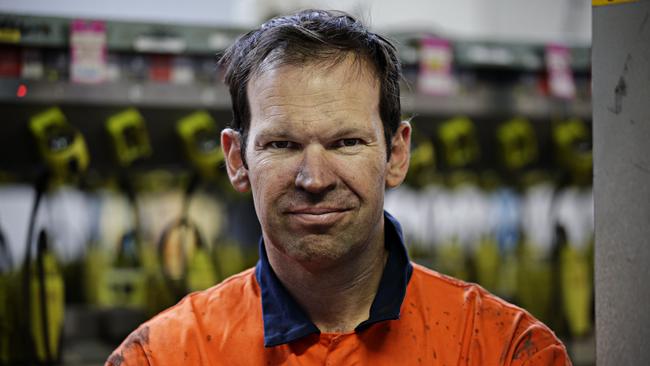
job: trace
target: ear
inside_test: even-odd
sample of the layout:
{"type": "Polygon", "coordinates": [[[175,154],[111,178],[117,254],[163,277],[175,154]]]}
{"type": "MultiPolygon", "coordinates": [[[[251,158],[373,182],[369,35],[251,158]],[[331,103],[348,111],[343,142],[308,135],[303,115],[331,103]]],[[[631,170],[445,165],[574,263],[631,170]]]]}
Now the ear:
{"type": "Polygon", "coordinates": [[[396,133],[392,138],[391,153],[387,168],[386,183],[386,188],[393,188],[399,186],[405,178],[408,170],[410,157],[411,127],[408,121],[402,121],[400,124],[396,133]]]}
{"type": "Polygon", "coordinates": [[[242,159],[240,134],[236,131],[227,127],[221,133],[221,146],[223,150],[228,175],[231,183],[236,190],[243,193],[249,191],[250,187],[250,183],[247,170],[242,159]]]}

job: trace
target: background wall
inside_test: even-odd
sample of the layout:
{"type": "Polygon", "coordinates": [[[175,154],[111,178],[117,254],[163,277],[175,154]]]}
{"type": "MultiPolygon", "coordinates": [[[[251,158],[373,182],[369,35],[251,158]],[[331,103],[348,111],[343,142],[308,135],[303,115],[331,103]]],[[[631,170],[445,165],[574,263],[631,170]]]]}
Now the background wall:
{"type": "Polygon", "coordinates": [[[345,10],[366,19],[374,27],[380,29],[415,29],[438,30],[444,34],[459,38],[502,40],[546,41],[586,44],[591,41],[591,3],[587,0],[548,0],[544,1],[530,0],[410,0],[406,1],[378,0],[199,0],[184,1],[180,6],[178,1],[166,0],[132,0],[91,1],[67,0],[52,1],[44,0],[0,0],[0,11],[49,15],[92,17],[107,19],[174,22],[251,27],[272,15],[300,8],[316,7],[345,10]]]}

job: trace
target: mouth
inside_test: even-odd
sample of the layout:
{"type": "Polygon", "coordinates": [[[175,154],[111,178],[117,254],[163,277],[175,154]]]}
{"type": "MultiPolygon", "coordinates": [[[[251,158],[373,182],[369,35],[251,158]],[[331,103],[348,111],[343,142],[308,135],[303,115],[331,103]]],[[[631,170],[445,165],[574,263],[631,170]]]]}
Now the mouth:
{"type": "Polygon", "coordinates": [[[351,208],[333,207],[306,207],[304,208],[293,209],[286,212],[290,218],[303,226],[332,226],[342,219],[347,213],[351,211],[351,208]]]}

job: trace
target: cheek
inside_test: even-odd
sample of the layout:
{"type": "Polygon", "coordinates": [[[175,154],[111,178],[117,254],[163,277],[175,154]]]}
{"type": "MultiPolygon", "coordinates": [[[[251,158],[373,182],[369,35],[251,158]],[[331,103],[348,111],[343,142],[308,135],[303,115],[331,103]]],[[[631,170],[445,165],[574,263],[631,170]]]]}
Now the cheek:
{"type": "Polygon", "coordinates": [[[256,206],[259,204],[258,211],[264,209],[274,201],[294,183],[295,165],[292,159],[284,159],[280,160],[262,157],[249,162],[249,176],[251,188],[256,206]]]}
{"type": "Polygon", "coordinates": [[[344,159],[339,163],[340,169],[340,175],[345,183],[349,187],[363,197],[370,195],[375,195],[377,190],[383,191],[386,172],[386,161],[376,158],[366,158],[360,157],[351,159],[350,158],[344,159]]]}

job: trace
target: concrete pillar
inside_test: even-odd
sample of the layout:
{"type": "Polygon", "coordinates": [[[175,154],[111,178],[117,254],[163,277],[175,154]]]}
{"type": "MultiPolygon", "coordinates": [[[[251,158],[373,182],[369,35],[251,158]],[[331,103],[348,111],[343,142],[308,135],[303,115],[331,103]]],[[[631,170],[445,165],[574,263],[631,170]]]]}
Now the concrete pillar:
{"type": "Polygon", "coordinates": [[[597,365],[647,365],[650,359],[650,1],[643,0],[622,4],[612,4],[593,8],[592,62],[593,90],[595,236],[596,240],[595,267],[597,365]]]}

